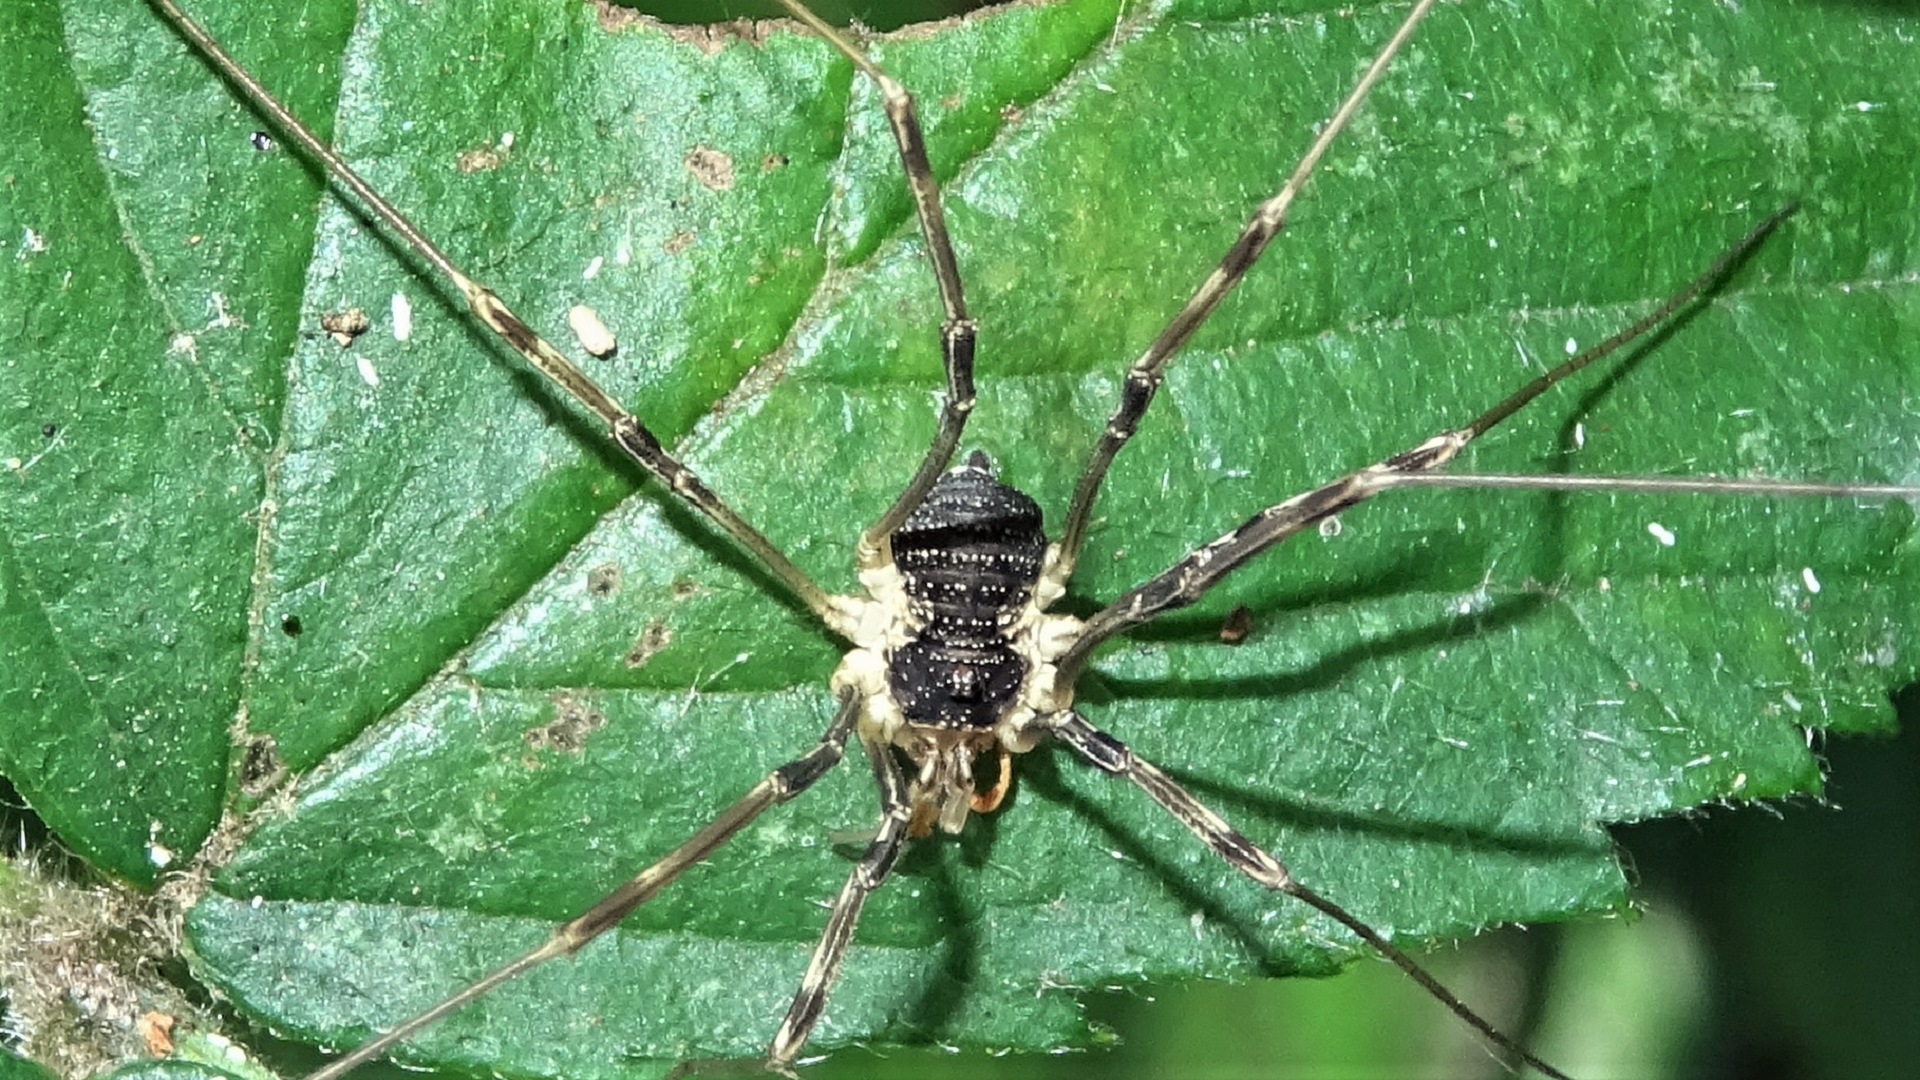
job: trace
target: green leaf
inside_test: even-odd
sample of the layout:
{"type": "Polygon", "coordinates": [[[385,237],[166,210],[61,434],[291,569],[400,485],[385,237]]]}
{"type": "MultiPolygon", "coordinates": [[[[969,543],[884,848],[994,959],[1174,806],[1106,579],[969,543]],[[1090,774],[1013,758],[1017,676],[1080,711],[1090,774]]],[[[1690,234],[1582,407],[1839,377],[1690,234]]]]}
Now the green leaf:
{"type": "Polygon", "coordinates": [[[10,1080],[55,1080],[54,1074],[34,1063],[15,1056],[9,1052],[0,1052],[0,1076],[10,1080]]]}
{"type": "MultiPolygon", "coordinates": [[[[0,100],[8,145],[26,148],[0,215],[8,386],[0,588],[0,768],[72,845],[136,884],[199,848],[223,808],[247,815],[194,867],[218,872],[188,924],[196,973],[250,1016],[301,1041],[345,1047],[474,978],[686,836],[824,727],[834,643],[759,570],[632,468],[384,238],[320,191],[298,156],[252,146],[253,118],[136,2],[11,4],[23,61],[0,100]],[[288,807],[251,805],[241,762],[281,763],[302,774],[288,807]],[[317,330],[323,314],[361,307],[374,326],[345,349],[317,330]],[[578,749],[530,739],[556,721],[588,721],[578,749]]],[[[1552,395],[1473,451],[1474,471],[1761,475],[1915,482],[1918,216],[1900,162],[1919,155],[1920,57],[1909,20],[1875,9],[1781,5],[1508,5],[1448,6],[1432,19],[1329,159],[1266,259],[1194,339],[1107,485],[1070,608],[1085,612],[1270,503],[1464,420],[1561,355],[1631,322],[1782,202],[1803,206],[1713,301],[1614,370],[1552,395]]],[[[1255,563],[1199,604],[1106,651],[1079,696],[1090,717],[1170,769],[1317,888],[1409,946],[1502,923],[1624,910],[1628,900],[1603,825],[1819,788],[1806,729],[1884,729],[1887,689],[1915,677],[1907,622],[1920,585],[1910,504],[1463,492],[1392,495],[1255,563]],[[1236,604],[1255,613],[1243,645],[1218,641],[1236,604]]],[[[564,311],[589,303],[621,336],[616,358],[584,363],[721,492],[830,589],[852,589],[851,543],[917,462],[935,418],[938,305],[875,93],[818,42],[773,25],[744,41],[609,19],[554,0],[279,10],[207,1],[195,13],[465,266],[565,347],[564,311]]],[[[1285,14],[1259,2],[1086,3],[1017,8],[876,41],[874,54],[918,95],[980,334],[980,400],[968,437],[1057,518],[1130,360],[1209,270],[1403,12],[1398,7],[1285,14]]],[[[1047,748],[1022,758],[1012,802],[956,841],[919,844],[871,905],[812,1049],[907,1042],[1037,1050],[1099,1042],[1080,1014],[1088,988],[1331,969],[1358,951],[1344,932],[1245,882],[1136,793],[1047,748]]],[[[685,1055],[757,1055],[774,1030],[875,803],[864,770],[851,766],[762,820],[576,960],[531,975],[425,1034],[404,1056],[478,1075],[651,1076],[685,1055]]]]}
{"type": "Polygon", "coordinates": [[[252,1077],[192,1061],[163,1060],[121,1066],[107,1074],[102,1080],[252,1080],[252,1077]]]}

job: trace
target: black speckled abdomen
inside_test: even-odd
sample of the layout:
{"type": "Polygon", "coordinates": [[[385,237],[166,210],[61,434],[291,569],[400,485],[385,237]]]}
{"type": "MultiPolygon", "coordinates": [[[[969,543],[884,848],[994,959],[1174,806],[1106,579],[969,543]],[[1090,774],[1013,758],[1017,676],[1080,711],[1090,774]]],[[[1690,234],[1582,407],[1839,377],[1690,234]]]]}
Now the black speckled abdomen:
{"type": "Polygon", "coordinates": [[[988,729],[1014,704],[1027,664],[1008,644],[1007,629],[1029,602],[1047,546],[1039,507],[1029,496],[994,479],[987,457],[976,452],[961,466],[942,476],[922,503],[892,536],[892,554],[921,627],[918,636],[893,651],[888,663],[890,691],[910,722],[951,729],[988,729]]]}

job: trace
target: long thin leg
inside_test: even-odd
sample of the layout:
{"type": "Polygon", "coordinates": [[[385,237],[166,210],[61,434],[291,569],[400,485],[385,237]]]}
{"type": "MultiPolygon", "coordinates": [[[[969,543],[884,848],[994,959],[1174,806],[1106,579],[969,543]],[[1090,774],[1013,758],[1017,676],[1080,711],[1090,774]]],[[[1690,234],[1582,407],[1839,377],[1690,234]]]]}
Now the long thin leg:
{"type": "Polygon", "coordinates": [[[1486,488],[1516,490],[1585,491],[1702,494],[1707,495],[1852,497],[1865,499],[1920,498],[1920,485],[1809,481],[1755,477],[1662,477],[1656,476],[1487,474],[1451,473],[1398,474],[1384,479],[1387,487],[1486,488]]]}
{"type": "Polygon", "coordinates": [[[861,567],[871,566],[879,557],[880,546],[920,503],[954,454],[975,401],[973,371],[976,324],[967,314],[961,277],[941,206],[939,188],[927,155],[924,137],[912,95],[849,40],[797,0],[779,0],[788,11],[845,56],[878,86],[912,195],[945,314],[940,332],[947,390],[936,434],[915,474],[890,507],[862,535],[857,552],[861,567]]]}
{"type": "Polygon", "coordinates": [[[1337,921],[1383,955],[1453,1013],[1498,1047],[1553,1078],[1569,1080],[1566,1074],[1538,1058],[1472,1010],[1416,962],[1356,916],[1297,882],[1279,860],[1244,836],[1159,768],[1134,753],[1123,743],[1073,712],[1061,714],[1053,733],[1101,771],[1130,780],[1230,864],[1262,886],[1298,899],[1337,921]]]}
{"type": "Polygon", "coordinates": [[[913,811],[907,800],[906,784],[888,746],[877,741],[863,740],[880,793],[882,816],[879,834],[872,840],[835,900],[825,931],[814,949],[800,987],[770,1045],[766,1067],[777,1072],[787,1072],[822,1013],[830,992],[837,979],[866,898],[886,880],[893,868],[907,835],[913,811]]]}
{"type": "Polygon", "coordinates": [[[1710,267],[1636,323],[1539,376],[1461,428],[1440,433],[1396,455],[1262,510],[1238,527],[1188,554],[1168,569],[1126,593],[1089,619],[1081,636],[1058,662],[1059,676],[1068,685],[1078,677],[1090,653],[1107,638],[1171,610],[1191,604],[1225,576],[1261,552],[1324,519],[1397,485],[1402,477],[1436,470],[1451,461],[1468,443],[1507,418],[1559,382],[1658,326],[1718,281],[1795,208],[1791,204],[1765,219],[1716,259],[1710,267]]]}
{"type": "Polygon", "coordinates": [[[1071,574],[1088,528],[1092,507],[1111,462],[1131,436],[1153,400],[1168,362],[1252,266],[1284,224],[1288,209],[1337,135],[1344,129],[1391,61],[1432,6],[1433,0],[1419,0],[1329,119],[1279,191],[1260,206],[1211,275],[1203,283],[1127,372],[1118,404],[1077,482],[1050,575],[1063,582],[1071,574]]]}
{"type": "Polygon", "coordinates": [[[844,694],[832,722],[812,750],[773,770],[699,832],[565,924],[539,946],[484,976],[478,981],[309,1076],[306,1080],[334,1080],[436,1021],[487,994],[496,987],[549,960],[574,953],[620,921],[679,877],[685,870],[705,858],[771,806],[788,801],[804,791],[842,759],[846,742],[861,713],[863,702],[851,691],[844,694]]]}
{"type": "Polygon", "coordinates": [[[666,452],[650,430],[518,317],[489,289],[471,279],[406,217],[374,189],[242,67],[203,29],[170,0],[149,0],[156,10],[226,78],[258,112],[266,115],[290,138],[322,165],[334,182],[354,195],[367,210],[462,293],[475,316],[553,384],[605,423],[614,441],[640,465],[753,554],[823,621],[838,632],[845,623],[824,591],[768,539],[732,509],[682,463],[666,452]]]}

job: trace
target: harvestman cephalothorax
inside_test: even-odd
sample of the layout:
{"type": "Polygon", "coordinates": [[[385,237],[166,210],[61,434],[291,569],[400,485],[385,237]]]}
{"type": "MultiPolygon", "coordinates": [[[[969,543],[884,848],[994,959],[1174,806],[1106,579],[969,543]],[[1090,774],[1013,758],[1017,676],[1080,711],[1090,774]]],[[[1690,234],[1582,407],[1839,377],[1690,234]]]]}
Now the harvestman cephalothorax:
{"type": "MultiPolygon", "coordinates": [[[[902,834],[923,832],[932,826],[949,825],[958,830],[975,798],[974,785],[965,773],[971,757],[941,752],[922,753],[917,760],[909,749],[904,759],[875,751],[874,766],[884,792],[896,788],[899,796],[891,801],[896,812],[889,816],[876,845],[870,849],[866,864],[871,869],[890,863],[902,834]],[[908,786],[913,777],[893,775],[911,758],[916,765],[932,762],[916,786],[908,786]]],[[[1008,722],[998,741],[1025,751],[1027,743],[1046,734],[1074,746],[1098,765],[1124,774],[1129,772],[1114,746],[1064,706],[1064,698],[1050,698],[1044,688],[1022,675],[1015,696],[1034,716],[1008,722]]],[[[1131,769],[1130,777],[1174,810],[1240,868],[1267,878],[1266,884],[1274,884],[1276,871],[1236,835],[1224,832],[1159,775],[1142,766],[1131,769]]],[[[830,729],[828,748],[811,759],[817,763],[837,755],[854,731],[860,705],[877,691],[863,668],[856,663],[837,680],[843,705],[841,715],[830,729]],[[852,687],[861,689],[857,696],[845,693],[852,687]]],[[[762,555],[775,561],[774,577],[786,580],[803,601],[844,634],[859,639],[866,632],[854,625],[877,618],[870,610],[811,595],[800,571],[784,569],[769,547],[762,555]]],[[[1044,669],[1046,662],[1076,667],[1084,655],[1071,644],[1078,629],[1070,623],[1050,624],[1036,614],[1028,619],[1039,628],[1028,647],[1032,652],[1026,670],[1044,669]],[[1057,638],[1060,645],[1047,644],[1057,638]]],[[[774,1049],[776,1059],[783,1063],[797,1053],[806,1029],[815,1019],[823,992],[801,996],[774,1049]]],[[[936,680],[954,701],[971,701],[988,694],[977,687],[978,682],[993,683],[992,665],[978,659],[936,680]]],[[[963,325],[955,294],[962,277],[948,270],[939,275],[947,290],[950,317],[946,337],[952,357],[970,357],[971,341],[952,329],[963,325]]],[[[1078,538],[1089,521],[1088,512],[1094,504],[1089,496],[1078,501],[1079,513],[1069,513],[1066,535],[1078,538]]],[[[955,446],[946,445],[929,456],[925,477],[930,483],[945,465],[955,446]]],[[[624,440],[644,457],[658,451],[648,440],[630,431],[624,440]]],[[[891,730],[883,721],[873,720],[859,731],[876,742],[891,730]]],[[[857,911],[851,901],[862,897],[857,889],[837,908],[843,923],[850,925],[850,916],[857,911]]],[[[949,386],[948,403],[970,397],[959,381],[949,386]]],[[[885,558],[870,555],[868,572],[883,576],[885,558]]],[[[976,793],[980,803],[997,802],[998,787],[976,793]]],[[[915,499],[906,499],[897,509],[896,519],[913,511],[915,499]]],[[[959,443],[958,423],[948,423],[949,444],[959,443]]],[[[880,528],[867,546],[877,549],[889,528],[880,528]]],[[[1109,624],[1129,621],[1119,610],[1104,616],[1109,624]]],[[[811,780],[811,770],[801,769],[782,774],[789,781],[800,775],[811,780]]],[[[894,681],[895,697],[911,697],[912,690],[894,681]]],[[[991,747],[967,747],[967,751],[983,750],[988,761],[998,755],[991,747]]],[[[513,337],[519,334],[514,323],[496,319],[513,337]]],[[[986,772],[1005,777],[1004,766],[988,765],[986,772]]],[[[662,465],[660,469],[670,477],[680,475],[674,466],[662,465]]],[[[923,179],[918,186],[922,194],[932,193],[933,187],[923,179]]],[[[1019,858],[1012,852],[996,852],[996,860],[1019,858]]],[[[825,979],[813,979],[809,985],[824,992],[825,979]]],[[[982,371],[991,370],[991,360],[983,355],[982,371]]],[[[1101,615],[1094,615],[1094,626],[1103,626],[1101,615]]],[[[877,641],[899,643],[883,634],[877,641]]],[[[616,429],[629,421],[612,419],[616,429]]],[[[1090,615],[1099,610],[1097,606],[1084,609],[1090,615]]],[[[896,629],[894,638],[910,635],[896,629]]],[[[1059,556],[1051,556],[1054,566],[1060,565],[1059,556]]],[[[929,211],[927,222],[939,220],[929,211]]],[[[1134,410],[1126,409],[1122,417],[1130,417],[1134,410]]],[[[937,252],[943,246],[937,242],[931,246],[937,252]]],[[[1319,520],[1315,514],[1301,523],[1319,520]]]]}

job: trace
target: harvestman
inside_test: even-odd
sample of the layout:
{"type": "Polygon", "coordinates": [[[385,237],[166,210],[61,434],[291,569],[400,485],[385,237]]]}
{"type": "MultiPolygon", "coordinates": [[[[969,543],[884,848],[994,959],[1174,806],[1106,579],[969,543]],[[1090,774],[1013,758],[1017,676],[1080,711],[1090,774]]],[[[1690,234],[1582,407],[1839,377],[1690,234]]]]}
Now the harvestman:
{"type": "Polygon", "coordinates": [[[823,1012],[867,896],[886,880],[908,838],[961,831],[971,813],[994,811],[1007,793],[1016,755],[1057,739],[1102,772],[1131,781],[1229,864],[1265,888],[1291,896],[1344,925],[1501,1049],[1554,1077],[1565,1075],[1501,1034],[1359,918],[1293,879],[1279,860],[1242,835],[1173,779],[1075,711],[1073,689],[1095,648],[1117,635],[1194,601],[1238,566],[1268,548],[1392,486],[1435,484],[1817,494],[1914,495],[1915,488],[1709,479],[1523,478],[1434,474],[1470,442],[1570,375],[1668,320],[1715,284],[1792,210],[1789,206],[1758,224],[1702,274],[1638,322],[1532,381],[1467,424],[1265,510],[1082,620],[1046,610],[1062,595],[1079,556],[1102,480],[1152,402],[1167,363],[1259,257],[1320,159],[1433,3],[1419,0],[1276,194],[1262,204],[1216,268],[1127,372],[1120,400],[1078,480],[1059,539],[1048,542],[1034,501],[996,480],[990,460],[976,452],[949,470],[973,406],[974,331],[912,98],[856,46],[794,0],[780,2],[880,87],[945,311],[939,331],[947,383],[936,435],[909,484],[857,542],[856,559],[866,597],[830,595],[669,453],[645,426],[453,262],[256,82],[170,0],[151,0],[166,18],[373,215],[460,290],[479,320],[602,423],[621,450],[738,542],[851,648],[831,677],[835,716],[814,747],[771,773],[694,836],[556,931],[547,942],[314,1074],[314,1080],[337,1077],[537,964],[574,952],[621,920],[773,805],[796,797],[842,759],[850,740],[868,757],[883,807],[879,828],[839,895],[765,1060],[770,1070],[789,1070],[823,1012]],[[990,785],[977,784],[973,766],[982,753],[997,759],[990,785]]]}

